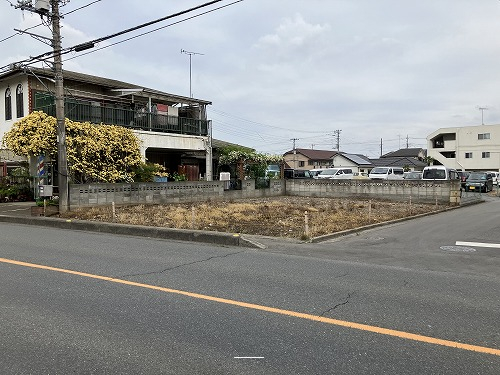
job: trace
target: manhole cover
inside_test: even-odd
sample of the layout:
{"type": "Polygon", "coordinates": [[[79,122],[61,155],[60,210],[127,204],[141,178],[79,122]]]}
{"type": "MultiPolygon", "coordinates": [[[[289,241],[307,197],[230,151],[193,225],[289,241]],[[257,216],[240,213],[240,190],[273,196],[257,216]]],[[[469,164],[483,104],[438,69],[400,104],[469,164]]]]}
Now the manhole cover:
{"type": "Polygon", "coordinates": [[[440,249],[443,250],[453,252],[475,252],[476,250],[474,248],[462,246],[441,246],[440,249]]]}

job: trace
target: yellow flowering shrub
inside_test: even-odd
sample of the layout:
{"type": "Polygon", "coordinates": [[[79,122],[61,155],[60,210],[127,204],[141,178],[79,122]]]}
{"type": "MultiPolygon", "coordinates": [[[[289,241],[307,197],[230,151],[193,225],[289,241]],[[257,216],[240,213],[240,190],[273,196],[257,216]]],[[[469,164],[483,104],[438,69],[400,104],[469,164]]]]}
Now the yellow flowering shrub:
{"type": "MultiPolygon", "coordinates": [[[[118,126],[101,124],[81,123],[66,119],[65,125],[66,133],[66,146],[68,166],[68,170],[72,181],[77,183],[94,182],[106,182],[131,181],[130,171],[142,162],[140,151],[140,141],[130,129],[118,126]]],[[[18,155],[24,156],[45,154],[56,160],[57,156],[57,126],[55,118],[39,111],[31,114],[16,122],[3,138],[3,145],[18,155]]]]}

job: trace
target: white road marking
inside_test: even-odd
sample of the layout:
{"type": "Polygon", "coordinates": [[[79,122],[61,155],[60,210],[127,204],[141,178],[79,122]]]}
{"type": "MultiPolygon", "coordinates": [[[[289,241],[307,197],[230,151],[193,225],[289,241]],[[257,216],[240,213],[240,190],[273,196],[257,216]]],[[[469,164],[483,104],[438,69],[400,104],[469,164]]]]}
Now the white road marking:
{"type": "Polygon", "coordinates": [[[496,248],[500,248],[500,244],[490,243],[471,242],[457,241],[456,240],[456,245],[459,246],[474,246],[479,247],[496,248]]]}
{"type": "Polygon", "coordinates": [[[238,357],[234,357],[234,359],[264,359],[264,357],[240,357],[236,356],[238,357]]]}

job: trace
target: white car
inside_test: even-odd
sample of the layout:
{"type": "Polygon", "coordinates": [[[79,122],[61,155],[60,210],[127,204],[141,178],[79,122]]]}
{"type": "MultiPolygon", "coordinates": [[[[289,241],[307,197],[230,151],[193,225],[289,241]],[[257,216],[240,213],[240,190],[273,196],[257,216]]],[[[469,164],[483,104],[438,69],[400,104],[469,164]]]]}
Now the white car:
{"type": "Polygon", "coordinates": [[[498,179],[500,172],[492,171],[487,173],[491,173],[493,184],[494,185],[498,185],[499,182],[498,179]]]}
{"type": "Polygon", "coordinates": [[[353,173],[351,168],[329,168],[320,172],[318,175],[314,176],[315,179],[352,179],[353,177],[353,173]]]}
{"type": "Polygon", "coordinates": [[[400,167],[376,167],[371,170],[369,174],[369,178],[373,180],[402,180],[404,175],[404,169],[400,167]]]}

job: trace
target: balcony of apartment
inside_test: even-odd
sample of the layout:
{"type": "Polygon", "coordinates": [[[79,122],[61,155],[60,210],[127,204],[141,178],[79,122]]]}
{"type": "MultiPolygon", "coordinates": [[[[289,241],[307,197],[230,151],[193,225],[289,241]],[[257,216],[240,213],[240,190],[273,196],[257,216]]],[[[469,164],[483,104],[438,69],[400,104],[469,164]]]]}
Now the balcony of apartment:
{"type": "Polygon", "coordinates": [[[455,152],[457,144],[456,143],[456,133],[448,133],[446,134],[440,134],[435,137],[430,139],[429,146],[430,149],[435,149],[436,152],[455,152]]]}
{"type": "MultiPolygon", "coordinates": [[[[65,99],[65,117],[73,121],[83,122],[100,123],[111,125],[117,125],[132,129],[165,133],[172,133],[189,135],[204,136],[208,136],[208,121],[195,119],[186,117],[161,114],[155,111],[148,111],[143,107],[139,109],[134,109],[126,108],[131,104],[117,103],[99,103],[69,99],[65,99]]],[[[55,117],[55,105],[52,97],[45,96],[36,98],[33,108],[35,111],[39,110],[55,117]]]]}

